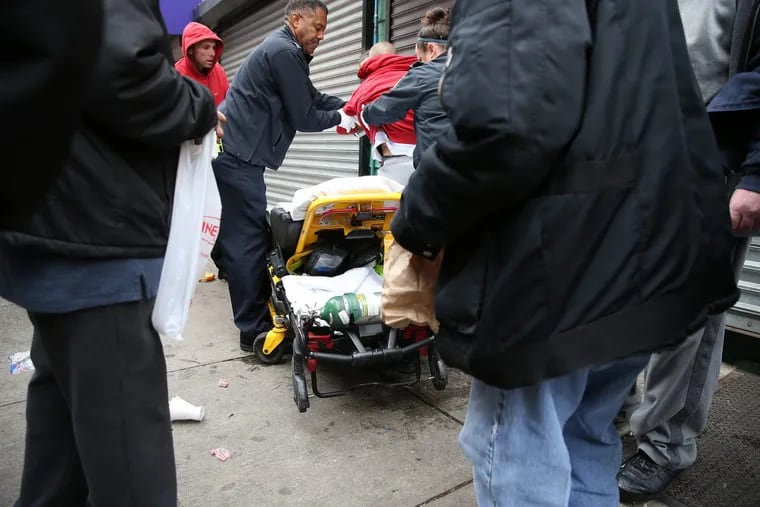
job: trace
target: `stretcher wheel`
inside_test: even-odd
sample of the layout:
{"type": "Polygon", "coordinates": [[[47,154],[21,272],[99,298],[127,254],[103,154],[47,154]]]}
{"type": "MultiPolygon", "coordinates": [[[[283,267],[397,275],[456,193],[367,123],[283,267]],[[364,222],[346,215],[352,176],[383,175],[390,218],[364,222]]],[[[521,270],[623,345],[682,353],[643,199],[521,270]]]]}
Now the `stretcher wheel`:
{"type": "Polygon", "coordinates": [[[280,343],[270,354],[264,354],[263,348],[268,332],[263,332],[256,337],[253,343],[254,352],[260,361],[265,364],[277,364],[281,362],[285,351],[284,342],[280,343]]]}
{"type": "Polygon", "coordinates": [[[300,413],[306,412],[310,405],[306,381],[304,373],[303,358],[300,354],[294,353],[292,357],[293,371],[294,403],[295,402],[300,413]]]}
{"type": "Polygon", "coordinates": [[[440,355],[435,347],[430,347],[428,353],[428,358],[430,370],[432,377],[432,382],[435,389],[440,391],[446,388],[448,380],[448,370],[440,355]]]}

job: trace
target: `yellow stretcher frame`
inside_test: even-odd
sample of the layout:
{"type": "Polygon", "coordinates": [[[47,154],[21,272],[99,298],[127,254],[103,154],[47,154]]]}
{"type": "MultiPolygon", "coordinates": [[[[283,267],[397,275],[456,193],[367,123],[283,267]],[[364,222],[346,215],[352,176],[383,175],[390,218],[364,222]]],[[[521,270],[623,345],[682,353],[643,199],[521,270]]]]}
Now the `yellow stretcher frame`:
{"type": "Polygon", "coordinates": [[[358,229],[373,230],[380,237],[384,239],[389,237],[391,221],[399,206],[401,194],[397,192],[365,192],[347,195],[321,197],[314,200],[308,208],[300,233],[295,252],[286,262],[286,268],[291,274],[300,267],[301,263],[312,251],[313,246],[318,238],[318,233],[327,230],[342,230],[345,236],[358,229]]]}
{"type": "MultiPolygon", "coordinates": [[[[400,204],[401,194],[397,192],[365,192],[354,194],[316,198],[310,205],[306,213],[295,252],[286,262],[286,269],[292,274],[312,251],[313,245],[318,239],[318,233],[327,230],[342,230],[344,236],[358,229],[371,230],[384,240],[384,247],[386,251],[392,237],[390,230],[391,221],[400,204]]],[[[267,334],[262,350],[265,355],[269,355],[277,349],[285,339],[287,331],[283,316],[278,315],[270,299],[268,306],[274,326],[267,334]]],[[[273,283],[277,285],[280,281],[270,265],[269,273],[273,283]]]]}

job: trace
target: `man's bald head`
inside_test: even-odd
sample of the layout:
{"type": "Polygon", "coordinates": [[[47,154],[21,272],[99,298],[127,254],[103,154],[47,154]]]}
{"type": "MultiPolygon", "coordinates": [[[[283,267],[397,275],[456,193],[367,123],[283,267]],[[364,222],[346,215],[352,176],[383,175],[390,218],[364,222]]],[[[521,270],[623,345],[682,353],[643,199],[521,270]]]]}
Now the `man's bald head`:
{"type": "Polygon", "coordinates": [[[386,41],[382,41],[373,45],[370,49],[367,56],[369,58],[380,55],[385,54],[396,54],[396,50],[394,45],[390,42],[386,41]]]}

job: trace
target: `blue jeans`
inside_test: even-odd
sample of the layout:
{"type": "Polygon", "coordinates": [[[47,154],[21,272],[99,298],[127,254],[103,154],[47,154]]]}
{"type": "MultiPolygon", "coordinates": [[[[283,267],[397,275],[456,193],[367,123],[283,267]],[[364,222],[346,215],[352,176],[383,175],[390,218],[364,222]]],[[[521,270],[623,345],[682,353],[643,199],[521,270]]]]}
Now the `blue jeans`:
{"type": "Polygon", "coordinates": [[[508,390],[496,388],[477,380],[473,381],[465,423],[459,438],[460,445],[472,464],[476,494],[479,506],[539,506],[618,507],[619,497],[615,476],[622,459],[622,445],[613,421],[637,375],[647,363],[649,355],[637,355],[602,366],[584,369],[530,386],[508,390]]]}
{"type": "Polygon", "coordinates": [[[212,163],[222,204],[220,227],[217,243],[223,254],[224,266],[227,272],[229,289],[235,324],[243,334],[254,335],[272,328],[267,303],[271,294],[271,287],[267,272],[267,256],[270,243],[270,237],[266,219],[266,187],[264,179],[264,167],[248,164],[223,151],[212,163]]]}

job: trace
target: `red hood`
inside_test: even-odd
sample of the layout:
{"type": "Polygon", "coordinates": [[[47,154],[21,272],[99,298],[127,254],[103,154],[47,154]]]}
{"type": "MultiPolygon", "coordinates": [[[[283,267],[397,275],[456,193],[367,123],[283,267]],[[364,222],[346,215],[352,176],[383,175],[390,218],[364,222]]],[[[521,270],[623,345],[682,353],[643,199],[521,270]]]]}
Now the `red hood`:
{"type": "Polygon", "coordinates": [[[189,59],[188,54],[189,48],[193,45],[204,40],[213,40],[217,42],[217,47],[214,64],[217,64],[223,52],[224,46],[222,39],[206,26],[196,22],[189,22],[183,30],[182,39],[182,51],[183,57],[189,59]]]}
{"type": "Polygon", "coordinates": [[[417,59],[415,56],[407,56],[387,54],[382,54],[370,58],[366,60],[361,64],[357,73],[358,79],[364,79],[374,72],[381,68],[389,70],[397,70],[406,72],[417,59]]]}

